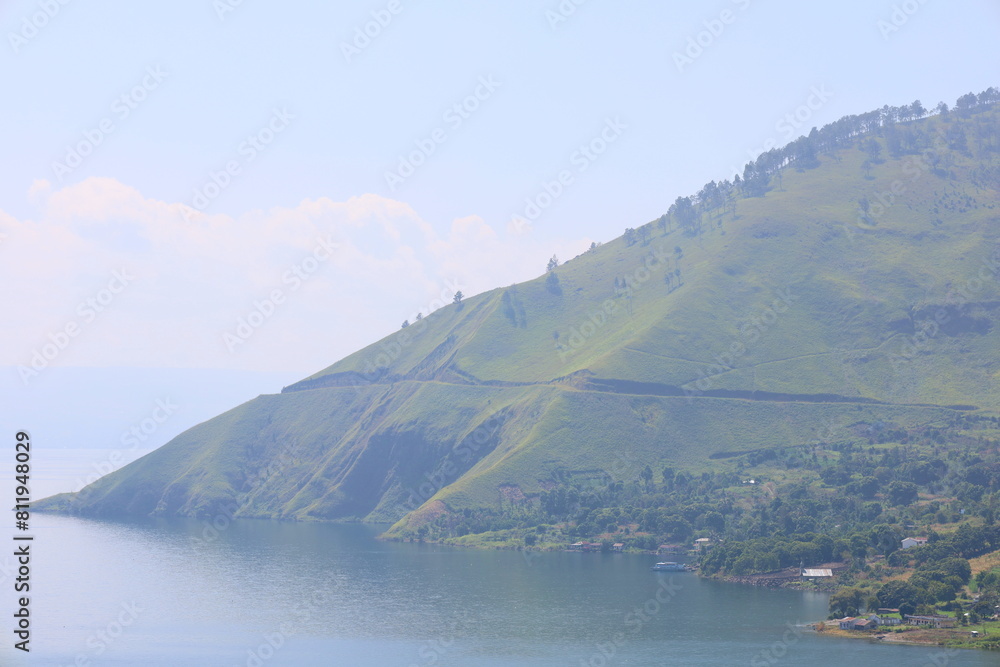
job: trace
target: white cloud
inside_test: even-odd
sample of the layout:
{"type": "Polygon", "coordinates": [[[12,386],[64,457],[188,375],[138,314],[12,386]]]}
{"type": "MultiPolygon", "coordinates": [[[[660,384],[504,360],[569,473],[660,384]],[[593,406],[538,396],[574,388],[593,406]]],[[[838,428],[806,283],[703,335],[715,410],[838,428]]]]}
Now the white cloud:
{"type": "Polygon", "coordinates": [[[528,235],[500,234],[478,216],[468,216],[437,227],[406,204],[369,193],[340,203],[324,198],[305,200],[295,207],[251,211],[239,216],[197,214],[185,219],[183,204],[150,199],[112,178],[91,178],[55,191],[47,181],[35,181],[26,196],[37,208],[37,215],[21,220],[0,211],[0,272],[7,325],[0,332],[0,364],[28,365],[33,355],[74,323],[80,331],[49,363],[53,365],[191,367],[312,372],[393,331],[401,322],[437,301],[447,301],[456,284],[467,296],[539,275],[552,252],[568,258],[586,249],[590,239],[545,243],[528,235]],[[268,310],[266,302],[276,289],[284,299],[248,339],[230,352],[223,334],[235,332],[240,318],[247,319],[255,309],[268,310]],[[320,238],[336,242],[335,257],[323,262],[320,238]],[[115,270],[134,277],[113,294],[115,270]],[[88,307],[87,299],[97,299],[101,309],[88,307]]]}

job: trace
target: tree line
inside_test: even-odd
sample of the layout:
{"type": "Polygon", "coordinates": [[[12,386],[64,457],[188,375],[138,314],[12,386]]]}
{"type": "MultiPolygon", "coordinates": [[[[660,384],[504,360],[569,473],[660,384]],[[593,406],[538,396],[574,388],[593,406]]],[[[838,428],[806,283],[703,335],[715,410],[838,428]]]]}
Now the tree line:
{"type": "MultiPolygon", "coordinates": [[[[627,245],[648,244],[654,224],[665,235],[672,227],[692,236],[703,233],[703,216],[712,213],[736,215],[737,198],[762,197],[771,189],[773,178],[790,166],[802,170],[819,167],[819,155],[830,155],[866,136],[869,140],[859,142],[859,148],[869,154],[865,169],[881,160],[882,144],[875,137],[882,137],[889,153],[894,158],[928,149],[932,140],[929,133],[909,123],[935,114],[947,121],[952,115],[965,119],[988,110],[1000,102],[1000,90],[992,87],[977,94],[971,92],[959,97],[952,109],[942,101],[932,110],[927,110],[919,100],[900,106],[887,106],[864,113],[845,116],[820,128],[815,127],[808,133],[783,146],[768,150],[746,164],[741,174],[735,174],[732,180],[709,181],[694,196],[679,196],[664,214],[647,225],[626,229],[624,239],[627,245]]],[[[996,125],[992,123],[973,123],[971,129],[977,149],[998,150],[996,125]]],[[[945,129],[943,135],[949,148],[964,153],[970,151],[966,128],[956,124],[945,129]]]]}

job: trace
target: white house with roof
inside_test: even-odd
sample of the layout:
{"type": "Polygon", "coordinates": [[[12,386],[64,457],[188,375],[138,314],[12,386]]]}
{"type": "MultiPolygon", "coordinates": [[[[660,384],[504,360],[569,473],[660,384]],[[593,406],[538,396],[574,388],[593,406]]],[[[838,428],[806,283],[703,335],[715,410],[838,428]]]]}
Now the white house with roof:
{"type": "Polygon", "coordinates": [[[801,568],[801,576],[807,578],[828,578],[834,576],[831,568],[801,568]]]}
{"type": "Polygon", "coordinates": [[[905,537],[901,542],[902,548],[905,549],[916,546],[921,546],[926,545],[928,541],[928,537],[905,537]]]}

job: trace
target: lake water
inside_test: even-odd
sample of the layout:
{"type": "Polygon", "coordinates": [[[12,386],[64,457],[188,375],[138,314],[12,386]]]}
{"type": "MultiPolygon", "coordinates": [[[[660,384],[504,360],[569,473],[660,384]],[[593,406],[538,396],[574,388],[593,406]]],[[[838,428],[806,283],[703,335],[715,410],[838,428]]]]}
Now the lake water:
{"type": "MultiPolygon", "coordinates": [[[[2,665],[215,665],[231,667],[293,665],[431,666],[728,665],[997,665],[996,654],[873,644],[803,633],[795,625],[826,617],[826,595],[754,588],[701,580],[692,574],[651,573],[652,556],[559,553],[543,554],[463,550],[427,545],[377,542],[373,526],[237,521],[198,545],[190,538],[204,536],[205,525],[196,521],[172,520],[124,523],[33,515],[32,651],[29,657],[12,649],[12,634],[5,633],[0,659],[2,665]]],[[[10,620],[14,602],[9,559],[0,558],[2,605],[10,620]]]]}

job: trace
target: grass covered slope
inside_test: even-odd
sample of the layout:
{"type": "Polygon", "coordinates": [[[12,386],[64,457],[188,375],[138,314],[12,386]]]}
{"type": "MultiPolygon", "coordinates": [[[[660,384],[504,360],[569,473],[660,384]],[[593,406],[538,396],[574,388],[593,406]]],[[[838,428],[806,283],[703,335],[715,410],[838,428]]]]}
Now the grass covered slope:
{"type": "MultiPolygon", "coordinates": [[[[598,376],[684,386],[711,375],[710,387],[802,394],[831,393],[903,402],[996,405],[996,393],[977,391],[1000,373],[990,350],[1000,349],[997,330],[989,325],[998,315],[996,280],[1000,232],[995,153],[969,155],[932,144],[932,158],[909,154],[864,168],[867,154],[854,147],[818,158],[820,166],[800,172],[790,168],[765,196],[739,199],[735,215],[721,209],[703,214],[704,232],[694,238],[673,227],[665,235],[655,226],[647,243],[628,244],[620,237],[557,268],[558,290],[549,289],[545,277],[485,294],[469,303],[474,313],[438,312],[426,326],[428,332],[394,358],[381,353],[409,334],[405,330],[334,365],[314,377],[343,373],[407,375],[426,362],[428,352],[452,335],[452,344],[442,351],[442,363],[479,381],[545,382],[586,369],[598,376]],[[942,308],[949,323],[935,328],[935,317],[942,308]],[[616,278],[630,281],[631,290],[615,290],[616,278]],[[976,383],[963,381],[973,366],[979,369],[976,383]],[[871,206],[864,221],[859,203],[863,198],[871,206]],[[666,278],[679,270],[681,275],[668,285],[666,278]],[[924,345],[912,341],[924,329],[924,345]]],[[[930,137],[964,121],[936,117],[917,122],[930,137]]],[[[977,118],[996,125],[995,111],[977,118]]]]}
{"type": "Polygon", "coordinates": [[[400,520],[395,532],[408,531],[437,514],[515,501],[528,503],[562,475],[635,477],[646,465],[702,472],[733,452],[799,445],[829,438],[840,426],[882,422],[908,429],[948,418],[957,411],[998,411],[1000,364],[1000,157],[996,108],[974,114],[949,113],[899,125],[920,138],[909,151],[894,145],[889,129],[869,133],[773,172],[764,190],[734,186],[726,203],[700,205],[696,218],[673,213],[595,248],[534,280],[488,292],[440,310],[274,395],[256,399],[180,435],[166,446],[75,494],[59,496],[35,506],[98,515],[233,515],[298,519],[400,520]]]}

